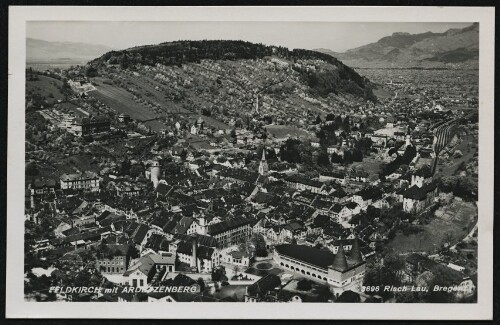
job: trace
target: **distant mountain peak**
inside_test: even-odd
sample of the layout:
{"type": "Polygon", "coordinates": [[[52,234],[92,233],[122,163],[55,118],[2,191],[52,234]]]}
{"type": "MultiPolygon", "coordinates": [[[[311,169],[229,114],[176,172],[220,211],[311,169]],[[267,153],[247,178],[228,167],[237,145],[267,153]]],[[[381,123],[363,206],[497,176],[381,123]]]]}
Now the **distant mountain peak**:
{"type": "Polygon", "coordinates": [[[383,37],[376,42],[372,43],[349,50],[343,53],[336,53],[326,50],[318,50],[324,53],[334,56],[350,66],[359,67],[364,67],[383,66],[389,64],[393,67],[395,66],[408,67],[441,67],[461,65],[465,67],[477,68],[479,48],[479,37],[478,33],[479,27],[479,23],[474,23],[462,29],[450,29],[443,33],[438,33],[428,32],[416,34],[412,34],[405,32],[395,32],[390,36],[383,37]]]}

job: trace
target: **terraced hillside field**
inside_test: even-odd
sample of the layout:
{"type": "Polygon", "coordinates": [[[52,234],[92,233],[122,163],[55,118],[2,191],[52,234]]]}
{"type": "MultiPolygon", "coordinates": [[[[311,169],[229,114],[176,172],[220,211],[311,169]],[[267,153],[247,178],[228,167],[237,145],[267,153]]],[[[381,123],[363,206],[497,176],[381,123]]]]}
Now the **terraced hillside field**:
{"type": "Polygon", "coordinates": [[[106,105],[118,112],[128,114],[131,118],[139,120],[146,120],[161,117],[162,115],[157,113],[151,109],[134,101],[133,95],[124,89],[116,86],[110,85],[97,81],[96,86],[97,90],[88,92],[90,96],[94,97],[106,105]]]}

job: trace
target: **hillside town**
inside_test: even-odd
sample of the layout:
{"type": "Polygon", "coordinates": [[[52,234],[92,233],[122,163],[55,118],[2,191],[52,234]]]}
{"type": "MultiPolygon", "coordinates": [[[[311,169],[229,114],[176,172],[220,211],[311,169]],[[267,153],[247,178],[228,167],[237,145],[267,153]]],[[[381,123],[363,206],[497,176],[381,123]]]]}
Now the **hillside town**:
{"type": "Polygon", "coordinates": [[[357,72],[372,84],[373,96],[340,91],[325,96],[315,81],[304,82],[302,74],[319,73],[332,69],[319,59],[292,60],[275,55],[257,59],[233,60],[210,60],[170,66],[159,64],[120,64],[107,61],[106,66],[26,71],[25,296],[29,301],[184,302],[356,302],[364,303],[411,302],[476,302],[477,274],[478,105],[477,70],[406,70],[361,69],[357,72]],[[63,292],[50,288],[88,286],[105,288],[98,292],[63,292]],[[155,290],[182,286],[194,290],[155,290]]]}

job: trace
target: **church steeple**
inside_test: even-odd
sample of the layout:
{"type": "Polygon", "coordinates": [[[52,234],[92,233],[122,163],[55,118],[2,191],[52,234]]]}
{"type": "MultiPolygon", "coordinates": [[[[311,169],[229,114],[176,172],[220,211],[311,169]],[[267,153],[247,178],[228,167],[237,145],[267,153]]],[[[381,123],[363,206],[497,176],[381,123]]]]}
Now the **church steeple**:
{"type": "Polygon", "coordinates": [[[263,148],[261,161],[260,162],[259,166],[258,171],[260,175],[266,176],[268,172],[268,166],[265,155],[265,148],[263,148]]]}

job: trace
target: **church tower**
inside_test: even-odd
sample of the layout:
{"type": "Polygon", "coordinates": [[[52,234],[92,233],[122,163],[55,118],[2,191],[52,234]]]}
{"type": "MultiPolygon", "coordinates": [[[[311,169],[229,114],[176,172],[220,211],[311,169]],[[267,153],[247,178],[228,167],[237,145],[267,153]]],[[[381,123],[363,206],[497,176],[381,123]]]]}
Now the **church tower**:
{"type": "Polygon", "coordinates": [[[265,148],[263,148],[262,156],[258,170],[259,174],[265,176],[267,175],[268,171],[268,165],[265,156],[265,148]]]}

